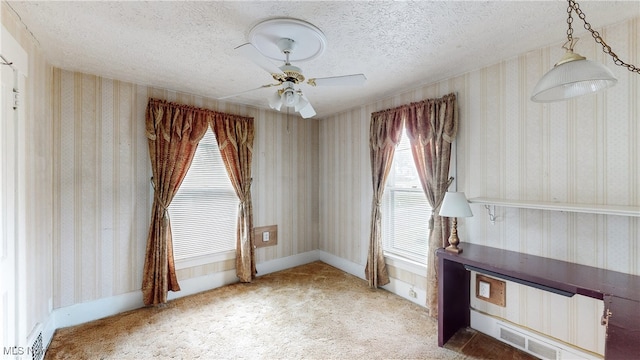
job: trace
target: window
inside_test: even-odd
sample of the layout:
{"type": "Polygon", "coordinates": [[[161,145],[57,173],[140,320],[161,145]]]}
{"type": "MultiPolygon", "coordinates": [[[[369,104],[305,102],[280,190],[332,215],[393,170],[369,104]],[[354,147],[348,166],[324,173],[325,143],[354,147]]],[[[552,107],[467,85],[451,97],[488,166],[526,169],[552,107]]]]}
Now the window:
{"type": "Polygon", "coordinates": [[[236,244],[237,210],[239,202],[228,176],[213,132],[209,128],[198,146],[192,163],[184,180],[169,207],[173,239],[174,257],[176,264],[176,268],[184,268],[209,263],[226,259],[233,258],[236,244]]]}
{"type": "Polygon", "coordinates": [[[422,189],[414,162],[409,139],[404,131],[400,143],[397,147],[383,197],[382,209],[383,247],[385,253],[391,254],[421,263],[426,265],[429,233],[428,225],[431,214],[431,208],[422,189]]]}

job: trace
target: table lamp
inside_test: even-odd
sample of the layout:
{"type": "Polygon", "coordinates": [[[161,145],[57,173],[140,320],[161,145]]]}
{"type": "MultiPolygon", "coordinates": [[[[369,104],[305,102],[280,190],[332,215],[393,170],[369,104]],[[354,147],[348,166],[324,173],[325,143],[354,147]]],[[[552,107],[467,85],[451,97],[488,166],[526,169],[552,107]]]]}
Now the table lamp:
{"type": "Polygon", "coordinates": [[[459,240],[457,233],[457,217],[472,217],[473,215],[465,195],[464,192],[446,192],[442,205],[441,204],[439,215],[445,217],[453,218],[451,233],[448,241],[450,245],[445,248],[445,250],[458,254],[462,252],[462,249],[458,248],[459,240]]]}

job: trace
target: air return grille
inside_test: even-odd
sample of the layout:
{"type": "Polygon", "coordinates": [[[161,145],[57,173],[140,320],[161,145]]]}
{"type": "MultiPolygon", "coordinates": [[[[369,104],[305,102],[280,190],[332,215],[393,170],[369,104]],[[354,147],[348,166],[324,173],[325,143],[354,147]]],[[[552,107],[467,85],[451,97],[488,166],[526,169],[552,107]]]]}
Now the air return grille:
{"type": "Polygon", "coordinates": [[[510,330],[504,328],[500,328],[500,338],[505,341],[513,344],[522,348],[526,348],[526,339],[525,337],[515,333],[510,330]]]}
{"type": "Polygon", "coordinates": [[[472,328],[537,357],[543,359],[559,360],[566,359],[603,360],[603,354],[592,353],[570,344],[561,342],[549,336],[518,325],[513,323],[507,323],[496,317],[471,309],[470,312],[470,324],[472,328]]]}
{"type": "Polygon", "coordinates": [[[551,346],[535,340],[526,335],[512,329],[503,326],[499,323],[499,334],[501,340],[544,359],[549,359],[554,360],[558,359],[558,350],[551,346]]]}
{"type": "Polygon", "coordinates": [[[40,360],[44,358],[44,348],[43,344],[42,327],[39,323],[34,329],[28,339],[27,343],[29,347],[29,352],[31,360],[40,360]]]}

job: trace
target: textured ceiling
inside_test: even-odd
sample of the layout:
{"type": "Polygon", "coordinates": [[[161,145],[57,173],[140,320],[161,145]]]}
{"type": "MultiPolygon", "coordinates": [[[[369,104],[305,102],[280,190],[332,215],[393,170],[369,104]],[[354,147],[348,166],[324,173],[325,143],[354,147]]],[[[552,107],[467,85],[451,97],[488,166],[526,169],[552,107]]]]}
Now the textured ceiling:
{"type": "MultiPolygon", "coordinates": [[[[162,1],[82,1],[60,2],[12,1],[8,2],[34,36],[49,62],[56,67],[214,98],[218,98],[273,83],[271,75],[235,52],[234,48],[247,42],[249,30],[263,20],[279,17],[290,17],[308,21],[321,29],[329,42],[323,55],[315,59],[293,64],[302,68],[305,77],[326,77],[364,72],[369,81],[362,87],[311,87],[305,84],[300,86],[315,108],[319,118],[362,104],[373,102],[413,88],[486,66],[550,44],[561,44],[566,35],[566,1],[353,1],[227,1],[168,2],[162,1]]],[[[584,1],[580,4],[589,21],[597,29],[640,15],[640,1],[584,1]]],[[[257,90],[226,100],[268,108],[267,98],[275,89],[257,90]]],[[[576,35],[585,41],[593,42],[576,18],[576,35]]]]}

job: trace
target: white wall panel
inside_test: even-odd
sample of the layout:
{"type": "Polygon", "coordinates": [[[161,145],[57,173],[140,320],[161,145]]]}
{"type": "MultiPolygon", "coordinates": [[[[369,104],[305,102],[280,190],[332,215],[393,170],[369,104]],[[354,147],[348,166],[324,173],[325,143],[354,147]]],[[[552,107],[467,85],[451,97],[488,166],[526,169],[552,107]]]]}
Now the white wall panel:
{"type": "MultiPolygon", "coordinates": [[[[41,52],[36,41],[5,1],[0,2],[0,16],[2,24],[28,55],[28,71],[24,88],[20,89],[20,105],[24,110],[25,115],[23,119],[24,138],[19,140],[24,146],[24,165],[24,219],[17,219],[26,224],[24,238],[25,260],[26,264],[22,264],[27,270],[21,285],[25,290],[26,302],[25,306],[26,314],[22,328],[30,332],[37,323],[46,323],[49,318],[49,299],[53,296],[52,273],[52,236],[54,227],[53,204],[54,193],[53,182],[53,134],[56,130],[52,127],[51,116],[51,73],[52,69],[41,52]]],[[[19,340],[26,341],[26,336],[19,340]]],[[[22,343],[15,345],[27,345],[22,343]]]]}

